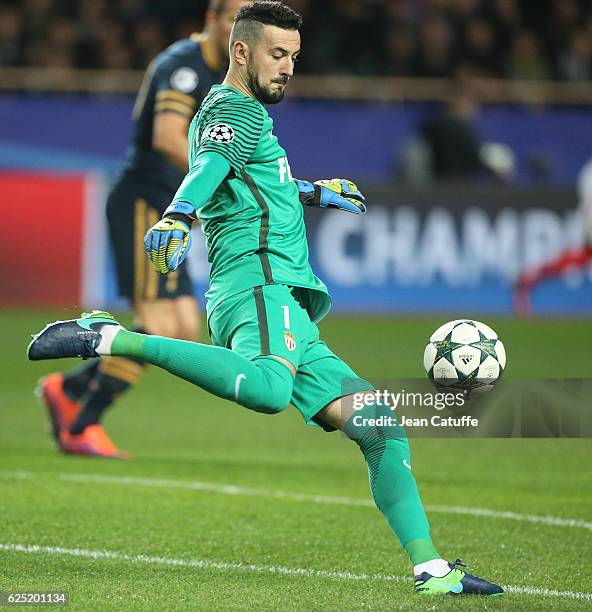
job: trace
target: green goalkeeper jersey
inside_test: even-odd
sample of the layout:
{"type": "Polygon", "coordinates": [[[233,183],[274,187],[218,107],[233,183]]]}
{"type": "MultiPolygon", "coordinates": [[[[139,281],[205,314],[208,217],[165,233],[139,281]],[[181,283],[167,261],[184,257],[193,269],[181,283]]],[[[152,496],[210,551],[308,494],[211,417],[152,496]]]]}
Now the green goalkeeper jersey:
{"type": "MultiPolygon", "coordinates": [[[[331,301],[326,287],[314,274],[310,266],[303,211],[297,187],[293,180],[285,151],[273,134],[273,122],[263,105],[230,86],[214,84],[189,127],[189,168],[193,166],[200,154],[213,151],[228,160],[231,170],[208,201],[196,211],[206,237],[209,261],[212,265],[210,276],[210,286],[206,294],[208,316],[223,299],[259,285],[282,284],[294,287],[294,294],[314,322],[323,318],[330,309],[331,301]]],[[[174,200],[197,201],[190,191],[199,188],[199,181],[182,184],[174,200]]]]}

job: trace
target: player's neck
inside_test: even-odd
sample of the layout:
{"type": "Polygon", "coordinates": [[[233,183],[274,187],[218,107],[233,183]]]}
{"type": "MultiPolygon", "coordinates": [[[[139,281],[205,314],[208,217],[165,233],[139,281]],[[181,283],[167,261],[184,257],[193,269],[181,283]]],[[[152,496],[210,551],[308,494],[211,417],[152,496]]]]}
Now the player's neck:
{"type": "Polygon", "coordinates": [[[204,30],[204,32],[192,34],[191,39],[200,43],[202,50],[204,60],[209,68],[214,71],[220,71],[224,65],[224,61],[212,37],[208,31],[204,30]]]}
{"type": "Polygon", "coordinates": [[[256,99],[252,92],[248,86],[246,80],[241,73],[235,70],[231,67],[228,72],[222,84],[232,87],[242,93],[246,96],[256,99]]]}

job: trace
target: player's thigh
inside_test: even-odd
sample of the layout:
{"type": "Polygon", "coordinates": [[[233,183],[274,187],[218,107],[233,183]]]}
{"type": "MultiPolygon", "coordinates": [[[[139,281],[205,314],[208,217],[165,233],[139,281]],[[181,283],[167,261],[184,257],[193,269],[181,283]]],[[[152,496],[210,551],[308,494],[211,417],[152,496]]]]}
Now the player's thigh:
{"type": "Polygon", "coordinates": [[[166,275],[161,275],[156,271],[146,255],[144,248],[144,235],[161,218],[162,212],[170,202],[172,196],[168,190],[144,184],[132,177],[125,176],[113,186],[107,201],[107,213],[110,237],[114,252],[120,294],[130,299],[134,304],[162,299],[169,300],[192,295],[192,285],[185,261],[176,271],[166,275]]]}
{"type": "Polygon", "coordinates": [[[249,359],[272,355],[288,362],[297,370],[310,338],[315,328],[306,311],[293,296],[289,287],[282,285],[267,285],[253,288],[228,298],[218,305],[211,314],[208,322],[213,343],[234,350],[249,359]]]}
{"type": "Polygon", "coordinates": [[[321,426],[328,431],[340,429],[338,420],[332,419],[328,421],[322,418],[322,410],[340,398],[364,391],[369,391],[374,388],[369,382],[359,377],[354,370],[336,355],[329,348],[324,342],[318,339],[310,344],[298,369],[293,392],[292,403],[299,411],[307,424],[321,426]]]}

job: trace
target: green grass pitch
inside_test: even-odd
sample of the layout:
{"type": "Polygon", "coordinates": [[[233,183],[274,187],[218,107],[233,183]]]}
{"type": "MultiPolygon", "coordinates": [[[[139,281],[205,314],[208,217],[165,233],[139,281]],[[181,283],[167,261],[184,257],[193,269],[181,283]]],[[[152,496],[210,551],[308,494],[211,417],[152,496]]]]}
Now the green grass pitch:
{"type": "MultiPolygon", "coordinates": [[[[29,364],[23,355],[28,336],[48,321],[72,316],[72,312],[0,312],[0,591],[67,590],[73,610],[135,609],[315,609],[492,610],[589,609],[592,604],[592,489],[590,440],[412,439],[413,468],[430,517],[434,542],[448,559],[462,558],[474,573],[514,588],[501,598],[447,598],[424,600],[413,594],[409,564],[378,511],[371,506],[364,461],[356,446],[342,437],[305,426],[295,408],[273,417],[253,413],[215,398],[154,368],[108,415],[106,425],[116,442],[135,456],[129,463],[60,456],[52,447],[44,412],[31,393],[38,377],[54,369],[72,367],[76,361],[29,364]],[[492,510],[481,516],[474,509],[492,510]],[[536,519],[531,516],[576,520],[536,519]]],[[[331,318],[322,324],[322,334],[332,348],[364,376],[378,378],[421,376],[424,341],[446,318],[331,318]]],[[[509,377],[590,377],[592,321],[537,320],[524,322],[484,317],[506,343],[509,377]]]]}

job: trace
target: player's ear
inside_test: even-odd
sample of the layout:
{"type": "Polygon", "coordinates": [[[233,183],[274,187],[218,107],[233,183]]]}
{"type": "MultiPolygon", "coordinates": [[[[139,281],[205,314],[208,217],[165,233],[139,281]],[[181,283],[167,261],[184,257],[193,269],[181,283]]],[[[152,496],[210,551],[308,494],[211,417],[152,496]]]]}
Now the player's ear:
{"type": "Polygon", "coordinates": [[[249,50],[248,45],[242,41],[239,40],[234,43],[231,55],[238,64],[242,66],[246,65],[248,60],[249,50]]]}

